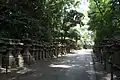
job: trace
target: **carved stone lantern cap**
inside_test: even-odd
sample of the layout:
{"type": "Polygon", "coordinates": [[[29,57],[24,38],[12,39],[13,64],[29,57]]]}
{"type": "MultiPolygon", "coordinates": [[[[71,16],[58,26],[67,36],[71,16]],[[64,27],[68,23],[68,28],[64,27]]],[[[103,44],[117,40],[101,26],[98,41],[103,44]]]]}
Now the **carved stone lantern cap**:
{"type": "Polygon", "coordinates": [[[22,39],[23,42],[27,43],[31,43],[32,42],[30,38],[25,38],[27,39],[22,39]]]}
{"type": "Polygon", "coordinates": [[[0,54],[3,54],[1,53],[6,52],[6,48],[5,43],[4,41],[0,40],[0,54]]]}
{"type": "Polygon", "coordinates": [[[32,43],[32,46],[35,47],[36,45],[36,43],[32,43]]]}
{"type": "Polygon", "coordinates": [[[29,44],[26,44],[22,46],[26,47],[31,47],[33,45],[29,44]]]}
{"type": "Polygon", "coordinates": [[[17,44],[23,46],[25,44],[23,43],[19,43],[17,44]]]}
{"type": "Polygon", "coordinates": [[[9,42],[6,43],[7,47],[7,50],[12,50],[15,44],[15,43],[12,42],[12,39],[9,39],[9,42]]]}
{"type": "Polygon", "coordinates": [[[44,47],[42,46],[44,45],[40,44],[40,48],[44,47]]]}
{"type": "Polygon", "coordinates": [[[0,46],[5,44],[6,43],[2,40],[0,40],[0,46]]]}

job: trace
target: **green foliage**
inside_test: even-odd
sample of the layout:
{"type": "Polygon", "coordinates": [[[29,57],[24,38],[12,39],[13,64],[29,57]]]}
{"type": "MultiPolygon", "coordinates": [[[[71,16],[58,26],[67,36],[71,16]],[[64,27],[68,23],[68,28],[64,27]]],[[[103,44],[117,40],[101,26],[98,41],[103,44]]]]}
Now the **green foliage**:
{"type": "Polygon", "coordinates": [[[70,9],[72,5],[77,6],[78,6],[78,2],[74,3],[76,2],[73,0],[19,0],[0,0],[0,37],[18,38],[25,38],[27,33],[28,35],[28,37],[32,39],[43,41],[52,41],[57,38],[62,37],[68,37],[69,33],[68,34],[70,27],[74,27],[77,24],[83,25],[81,19],[83,16],[83,14],[76,11],[77,10],[72,10],[70,9]]]}
{"type": "Polygon", "coordinates": [[[112,37],[116,35],[114,35],[117,30],[119,30],[120,23],[119,25],[120,14],[119,16],[118,14],[120,10],[120,5],[117,4],[120,4],[117,0],[90,0],[90,8],[89,15],[90,19],[89,24],[90,25],[89,29],[93,31],[94,31],[95,35],[96,33],[95,37],[95,41],[97,44],[97,42],[102,40],[106,37],[112,37]]]}

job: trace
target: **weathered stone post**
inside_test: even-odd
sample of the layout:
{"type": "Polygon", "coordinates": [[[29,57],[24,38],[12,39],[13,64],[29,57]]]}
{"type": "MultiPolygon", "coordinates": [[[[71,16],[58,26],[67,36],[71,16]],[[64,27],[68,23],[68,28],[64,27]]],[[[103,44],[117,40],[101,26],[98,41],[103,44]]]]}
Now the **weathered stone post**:
{"type": "Polygon", "coordinates": [[[64,43],[64,53],[67,54],[67,48],[66,50],[67,46],[66,43],[65,45],[64,43]]]}
{"type": "Polygon", "coordinates": [[[32,40],[31,52],[31,55],[34,59],[35,57],[35,47],[33,42],[32,40]]]}
{"type": "Polygon", "coordinates": [[[16,61],[16,65],[19,67],[23,67],[24,66],[24,62],[23,57],[21,53],[22,48],[24,44],[19,41],[21,40],[17,40],[17,43],[15,45],[16,51],[15,55],[16,61]]]}
{"type": "Polygon", "coordinates": [[[64,47],[62,43],[61,48],[61,56],[64,55],[64,47]]]}
{"type": "Polygon", "coordinates": [[[45,59],[45,55],[44,44],[41,45],[42,47],[41,51],[42,49],[42,59],[44,60],[45,59]]]}
{"type": "Polygon", "coordinates": [[[57,58],[56,57],[56,54],[55,45],[53,44],[52,43],[53,47],[53,57],[57,58]]]}
{"type": "Polygon", "coordinates": [[[45,59],[47,59],[47,43],[45,43],[44,52],[45,50],[45,59]]]}
{"type": "Polygon", "coordinates": [[[36,60],[37,60],[37,56],[36,45],[34,42],[32,45],[33,47],[33,51],[32,49],[33,53],[32,54],[35,59],[36,60]]]}
{"type": "Polygon", "coordinates": [[[0,51],[0,69],[2,66],[2,51],[0,51]]]}
{"type": "Polygon", "coordinates": [[[16,64],[15,59],[13,55],[13,53],[14,47],[13,49],[14,45],[14,42],[13,44],[11,39],[7,39],[10,41],[7,43],[7,52],[5,56],[5,60],[6,72],[7,74],[7,70],[10,68],[16,67],[16,64]]]}
{"type": "Polygon", "coordinates": [[[57,59],[59,56],[59,45],[60,44],[56,43],[56,53],[57,59]]]}
{"type": "Polygon", "coordinates": [[[53,57],[53,52],[54,54],[53,50],[54,50],[52,43],[50,46],[50,57],[52,60],[53,57]]]}
{"type": "Polygon", "coordinates": [[[44,51],[44,55],[43,53],[44,56],[44,58],[45,60],[47,56],[46,51],[46,43],[44,43],[44,48],[43,46],[44,51]]]}
{"type": "Polygon", "coordinates": [[[61,53],[61,44],[58,44],[58,55],[62,54],[61,53]]]}
{"type": "Polygon", "coordinates": [[[43,59],[42,50],[43,52],[42,48],[42,44],[40,42],[39,47],[39,51],[41,61],[43,59]]]}
{"type": "Polygon", "coordinates": [[[6,49],[5,42],[1,40],[0,41],[0,68],[1,68],[5,66],[5,59],[6,49]]]}
{"type": "Polygon", "coordinates": [[[41,58],[40,46],[40,45],[39,41],[37,45],[38,56],[38,60],[42,59],[41,58]]]}
{"type": "Polygon", "coordinates": [[[45,47],[44,43],[41,45],[42,47],[41,51],[42,49],[42,58],[44,61],[45,57],[45,47]]]}
{"type": "Polygon", "coordinates": [[[50,45],[47,45],[47,57],[49,60],[50,56],[50,45]]]}
{"type": "Polygon", "coordinates": [[[35,45],[36,47],[36,60],[39,60],[39,45],[37,41],[35,45]]]}
{"type": "Polygon", "coordinates": [[[30,50],[31,44],[31,40],[27,38],[28,39],[24,39],[22,40],[24,44],[23,53],[22,53],[24,61],[24,63],[29,65],[35,62],[34,58],[31,56],[30,52],[29,48],[30,50]]]}
{"type": "Polygon", "coordinates": [[[54,56],[57,57],[57,53],[56,42],[53,42],[54,50],[54,56]]]}
{"type": "Polygon", "coordinates": [[[49,56],[49,45],[46,45],[46,57],[48,60],[49,56]]]}
{"type": "Polygon", "coordinates": [[[50,44],[49,46],[49,56],[51,60],[52,58],[52,48],[50,44]]]}

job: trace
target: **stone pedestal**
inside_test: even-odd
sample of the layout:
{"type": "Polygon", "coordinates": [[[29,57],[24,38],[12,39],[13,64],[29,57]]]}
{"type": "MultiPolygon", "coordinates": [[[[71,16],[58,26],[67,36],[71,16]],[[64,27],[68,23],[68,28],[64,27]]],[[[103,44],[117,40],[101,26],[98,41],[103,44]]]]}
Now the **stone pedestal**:
{"type": "Polygon", "coordinates": [[[119,65],[120,67],[120,53],[118,52],[117,52],[113,54],[112,58],[112,62],[115,64],[119,65]]]}
{"type": "Polygon", "coordinates": [[[0,69],[2,66],[2,54],[0,54],[0,69]]]}
{"type": "Polygon", "coordinates": [[[12,49],[10,49],[6,52],[8,53],[5,55],[5,64],[7,68],[11,68],[16,67],[16,62],[14,57],[12,53],[12,49]]]}
{"type": "Polygon", "coordinates": [[[19,67],[24,67],[24,61],[23,57],[20,52],[21,49],[17,49],[17,52],[15,56],[16,56],[16,65],[19,67]]]}
{"type": "Polygon", "coordinates": [[[24,61],[26,64],[30,64],[34,62],[35,61],[33,57],[31,55],[29,51],[29,49],[28,45],[25,45],[24,51],[23,54],[24,61]]]}
{"type": "Polygon", "coordinates": [[[43,59],[42,50],[43,52],[42,48],[42,45],[40,45],[40,47],[39,52],[41,61],[43,59]]]}
{"type": "Polygon", "coordinates": [[[18,56],[18,63],[19,67],[24,67],[24,63],[23,56],[20,54],[18,54],[17,58],[18,56]]]}

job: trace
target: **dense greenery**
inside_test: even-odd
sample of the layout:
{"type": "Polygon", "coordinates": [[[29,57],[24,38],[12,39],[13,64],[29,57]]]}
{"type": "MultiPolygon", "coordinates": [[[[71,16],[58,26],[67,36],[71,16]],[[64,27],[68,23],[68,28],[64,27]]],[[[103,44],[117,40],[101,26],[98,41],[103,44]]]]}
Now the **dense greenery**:
{"type": "Polygon", "coordinates": [[[118,0],[90,0],[90,7],[89,5],[90,9],[89,14],[90,19],[89,24],[90,25],[89,29],[93,31],[95,35],[95,44],[97,45],[98,42],[103,40],[103,39],[107,37],[107,38],[111,38],[119,34],[120,33],[118,33],[120,29],[119,25],[120,27],[119,19],[120,21],[120,14],[119,16],[120,10],[120,1],[118,0]]]}
{"type": "MultiPolygon", "coordinates": [[[[74,0],[0,0],[0,37],[18,38],[22,38],[26,37],[26,33],[27,34],[29,38],[42,41],[52,41],[58,39],[62,39],[64,40],[72,34],[69,33],[70,27],[74,27],[77,24],[83,25],[82,21],[81,23],[81,19],[83,16],[83,14],[76,11],[71,8],[73,5],[73,7],[77,6],[79,2],[75,2],[74,0]]],[[[75,32],[76,36],[75,37],[76,40],[77,35],[75,32]]]]}

